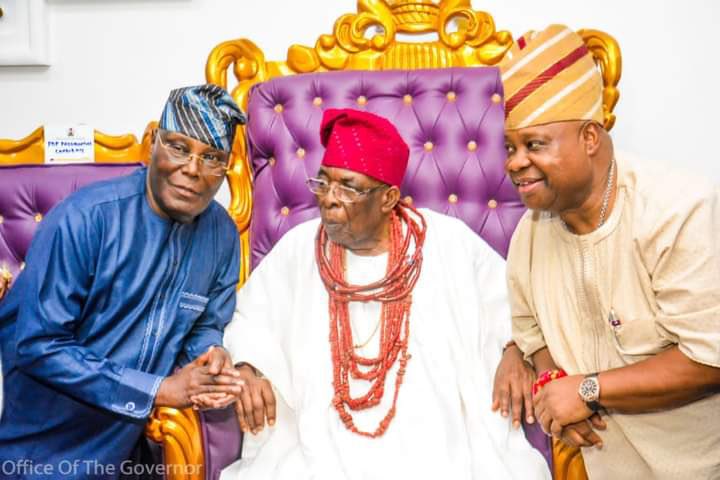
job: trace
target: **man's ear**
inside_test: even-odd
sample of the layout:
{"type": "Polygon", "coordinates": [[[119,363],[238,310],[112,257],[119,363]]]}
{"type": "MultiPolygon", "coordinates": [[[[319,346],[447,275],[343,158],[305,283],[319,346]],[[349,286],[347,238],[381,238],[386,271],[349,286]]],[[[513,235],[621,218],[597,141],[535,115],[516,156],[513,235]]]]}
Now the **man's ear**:
{"type": "Polygon", "coordinates": [[[384,213],[388,213],[393,210],[399,201],[401,196],[399,188],[396,186],[391,186],[383,192],[381,211],[384,213]]]}
{"type": "Polygon", "coordinates": [[[593,121],[589,121],[584,126],[582,132],[582,140],[584,144],[586,153],[590,157],[596,156],[600,148],[603,131],[603,127],[593,121]]]}

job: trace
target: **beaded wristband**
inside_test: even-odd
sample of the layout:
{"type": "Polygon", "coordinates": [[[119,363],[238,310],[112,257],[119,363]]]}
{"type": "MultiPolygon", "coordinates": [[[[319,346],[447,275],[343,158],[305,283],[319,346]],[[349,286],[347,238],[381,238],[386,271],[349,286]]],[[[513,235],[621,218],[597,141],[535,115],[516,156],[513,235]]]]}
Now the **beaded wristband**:
{"type": "Polygon", "coordinates": [[[554,380],[567,376],[567,373],[562,369],[557,369],[555,370],[547,370],[541,373],[538,378],[534,383],[532,389],[533,395],[536,395],[544,385],[554,380]]]}

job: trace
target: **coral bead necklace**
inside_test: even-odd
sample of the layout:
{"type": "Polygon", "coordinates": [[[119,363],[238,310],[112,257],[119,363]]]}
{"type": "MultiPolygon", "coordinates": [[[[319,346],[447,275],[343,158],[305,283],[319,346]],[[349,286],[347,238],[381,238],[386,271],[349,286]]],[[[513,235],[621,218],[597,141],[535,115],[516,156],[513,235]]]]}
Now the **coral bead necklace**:
{"type": "Polygon", "coordinates": [[[367,285],[352,285],[346,282],[345,275],[346,249],[330,240],[321,224],[316,239],[316,259],[321,277],[329,295],[330,337],[334,393],[333,404],[346,428],[357,434],[374,438],[384,434],[395,414],[398,395],[410,356],[408,352],[409,320],[412,298],[412,292],[420,274],[422,263],[422,251],[426,230],[425,220],[419,212],[408,205],[399,204],[391,214],[390,235],[390,246],[385,277],[367,285]],[[372,301],[381,301],[380,342],[378,355],[374,358],[363,357],[355,352],[348,306],[353,301],[365,302],[372,301]],[[349,410],[357,411],[370,408],[379,404],[383,396],[387,373],[399,361],[392,405],[376,429],[371,432],[358,429],[349,410]],[[354,399],[350,393],[350,378],[369,382],[368,392],[354,399]],[[409,256],[411,246],[415,249],[409,256]],[[403,234],[403,223],[407,230],[403,234]]]}

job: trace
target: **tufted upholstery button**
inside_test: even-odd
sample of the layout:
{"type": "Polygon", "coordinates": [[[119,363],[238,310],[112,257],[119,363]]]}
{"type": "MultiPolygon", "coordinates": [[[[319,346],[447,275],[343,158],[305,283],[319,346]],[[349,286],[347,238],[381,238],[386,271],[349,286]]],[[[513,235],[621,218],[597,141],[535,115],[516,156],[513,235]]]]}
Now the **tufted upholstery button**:
{"type": "Polygon", "coordinates": [[[500,94],[496,93],[494,93],[491,97],[491,101],[496,104],[501,102],[502,98],[500,94]]]}
{"type": "Polygon", "coordinates": [[[403,198],[403,200],[404,202],[409,205],[412,205],[413,201],[413,198],[409,195],[408,195],[403,198]]]}
{"type": "Polygon", "coordinates": [[[268,159],[268,163],[271,167],[275,165],[276,164],[276,160],[275,157],[271,157],[268,159]]]}
{"type": "Polygon", "coordinates": [[[298,158],[303,159],[305,156],[306,152],[303,148],[299,148],[296,150],[296,154],[298,158]]]}
{"type": "Polygon", "coordinates": [[[34,217],[35,222],[39,223],[43,218],[43,215],[40,213],[36,213],[34,217]]]}
{"type": "Polygon", "coordinates": [[[434,144],[430,141],[428,141],[424,143],[424,147],[425,151],[432,151],[434,147],[434,144]]]}
{"type": "Polygon", "coordinates": [[[497,201],[494,199],[490,199],[488,202],[488,207],[492,209],[495,209],[498,205],[497,201]]]}
{"type": "Polygon", "coordinates": [[[456,99],[456,93],[453,91],[449,91],[446,95],[447,100],[451,102],[455,101],[456,99]]]}
{"type": "Polygon", "coordinates": [[[476,142],[471,140],[472,141],[469,141],[467,145],[467,149],[470,151],[476,151],[477,149],[477,144],[476,142]]]}
{"type": "Polygon", "coordinates": [[[288,217],[286,216],[288,216],[290,212],[289,208],[285,206],[286,207],[282,207],[280,211],[281,215],[288,217]]]}
{"type": "Polygon", "coordinates": [[[368,100],[364,95],[360,95],[362,96],[358,96],[356,100],[358,105],[363,106],[367,104],[368,100]]]}
{"type": "Polygon", "coordinates": [[[317,96],[313,99],[313,102],[312,102],[314,106],[318,107],[323,104],[323,100],[321,97],[317,96]]]}
{"type": "Polygon", "coordinates": [[[136,406],[134,402],[130,401],[131,402],[127,402],[125,406],[126,410],[131,411],[131,412],[135,410],[136,406]]]}
{"type": "Polygon", "coordinates": [[[284,109],[283,105],[279,104],[276,104],[274,107],[274,111],[277,113],[282,113],[284,109]]]}
{"type": "Polygon", "coordinates": [[[413,98],[410,94],[406,94],[403,98],[403,102],[407,105],[411,104],[413,100],[413,98]]]}
{"type": "Polygon", "coordinates": [[[458,202],[458,198],[456,194],[450,194],[448,198],[449,203],[454,204],[455,204],[458,202]]]}

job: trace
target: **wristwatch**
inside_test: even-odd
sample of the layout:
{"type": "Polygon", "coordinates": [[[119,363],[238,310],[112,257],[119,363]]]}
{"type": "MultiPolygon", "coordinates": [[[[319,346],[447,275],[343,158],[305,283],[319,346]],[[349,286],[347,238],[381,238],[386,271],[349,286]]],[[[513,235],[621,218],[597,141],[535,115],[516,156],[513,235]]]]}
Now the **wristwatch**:
{"type": "Polygon", "coordinates": [[[581,398],[586,404],[591,411],[596,412],[602,408],[599,402],[600,392],[600,385],[598,375],[596,372],[585,376],[579,387],[578,393],[581,398]]]}

